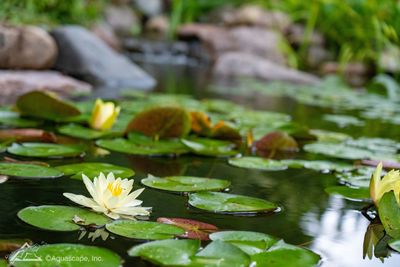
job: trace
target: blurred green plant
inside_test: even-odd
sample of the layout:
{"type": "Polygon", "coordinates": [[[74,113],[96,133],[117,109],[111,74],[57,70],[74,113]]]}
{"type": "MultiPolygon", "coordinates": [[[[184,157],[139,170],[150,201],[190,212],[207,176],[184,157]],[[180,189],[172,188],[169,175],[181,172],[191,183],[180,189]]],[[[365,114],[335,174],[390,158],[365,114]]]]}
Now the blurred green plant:
{"type": "Polygon", "coordinates": [[[81,24],[86,25],[98,19],[107,0],[0,0],[0,22],[5,22],[13,24],[22,24],[26,23],[33,24],[44,24],[48,25],[69,24],[81,24]]]}

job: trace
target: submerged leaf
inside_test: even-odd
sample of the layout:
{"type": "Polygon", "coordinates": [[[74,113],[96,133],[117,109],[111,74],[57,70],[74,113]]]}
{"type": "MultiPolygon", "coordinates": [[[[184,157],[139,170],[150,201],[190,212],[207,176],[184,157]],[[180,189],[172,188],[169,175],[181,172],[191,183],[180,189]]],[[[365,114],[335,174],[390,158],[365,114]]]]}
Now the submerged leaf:
{"type": "Polygon", "coordinates": [[[188,139],[181,139],[182,143],[186,146],[195,154],[207,156],[234,156],[240,153],[233,149],[235,148],[235,144],[227,141],[209,139],[207,138],[192,138],[188,139]]]}
{"type": "Polygon", "coordinates": [[[57,138],[53,133],[47,132],[43,130],[37,129],[23,128],[25,129],[12,129],[0,130],[0,141],[6,141],[10,140],[20,142],[30,142],[34,141],[51,142],[56,142],[57,138]]]}

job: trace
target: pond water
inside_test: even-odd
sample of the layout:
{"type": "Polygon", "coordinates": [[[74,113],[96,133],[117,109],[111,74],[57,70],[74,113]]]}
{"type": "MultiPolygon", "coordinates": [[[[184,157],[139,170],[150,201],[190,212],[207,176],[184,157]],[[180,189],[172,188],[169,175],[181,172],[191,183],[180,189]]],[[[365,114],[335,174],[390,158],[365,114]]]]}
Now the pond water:
{"type": "MultiPolygon", "coordinates": [[[[213,214],[189,208],[185,197],[147,188],[141,196],[146,206],[154,207],[150,220],[154,221],[159,217],[177,217],[194,219],[214,224],[221,229],[244,230],[263,232],[283,239],[289,243],[310,248],[321,255],[323,267],[360,267],[375,266],[398,267],[400,260],[400,255],[394,252],[383,262],[378,258],[363,259],[363,241],[369,222],[360,211],[366,204],[326,194],[324,189],[329,186],[338,185],[338,179],[333,175],[305,169],[290,169],[283,171],[263,171],[239,168],[228,165],[227,160],[223,158],[211,158],[191,156],[183,156],[176,158],[155,158],[131,156],[118,153],[113,153],[100,157],[87,156],[82,160],[91,161],[106,162],[131,168],[136,171],[135,178],[136,188],[141,187],[139,181],[150,173],[157,176],[178,175],[187,175],[225,179],[232,182],[231,193],[251,196],[265,199],[277,203],[283,208],[281,212],[267,215],[251,217],[213,214]]],[[[110,248],[125,259],[125,266],[149,266],[149,264],[137,258],[130,258],[126,252],[130,247],[140,243],[134,240],[121,237],[109,238],[105,241],[100,240],[90,241],[86,236],[80,239],[78,232],[54,232],[41,230],[25,224],[17,218],[16,213],[27,206],[52,204],[71,205],[70,201],[61,195],[65,192],[72,192],[85,195],[86,193],[81,181],[64,177],[59,179],[27,180],[11,179],[0,186],[0,238],[28,238],[38,244],[47,243],[81,243],[110,248]]],[[[147,70],[159,79],[158,92],[193,94],[197,98],[211,97],[228,99],[256,109],[284,112],[291,115],[294,121],[316,128],[345,132],[355,137],[361,136],[397,138],[400,132],[398,127],[368,120],[364,126],[352,126],[341,128],[322,119],[323,114],[331,114],[333,110],[304,105],[286,97],[267,97],[254,94],[244,97],[224,95],[214,91],[209,82],[209,74],[207,69],[197,68],[191,69],[175,66],[143,65],[147,70]]],[[[50,160],[51,165],[66,164],[81,161],[80,159],[50,160]]],[[[115,93],[102,89],[96,93],[103,97],[116,97],[115,93]]]]}

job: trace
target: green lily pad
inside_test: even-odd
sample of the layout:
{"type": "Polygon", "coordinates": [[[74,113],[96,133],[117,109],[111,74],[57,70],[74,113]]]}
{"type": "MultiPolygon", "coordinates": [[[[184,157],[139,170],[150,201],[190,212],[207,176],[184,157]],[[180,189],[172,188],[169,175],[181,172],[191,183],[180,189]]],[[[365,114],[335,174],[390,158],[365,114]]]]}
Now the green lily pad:
{"type": "Polygon", "coordinates": [[[114,177],[127,178],[131,177],[136,173],[131,169],[127,168],[107,163],[91,162],[83,162],[85,163],[80,163],[64,165],[55,167],[56,169],[61,171],[67,176],[71,176],[75,179],[82,179],[82,174],[84,174],[91,179],[93,179],[98,176],[99,176],[100,172],[104,173],[106,175],[111,172],[116,176],[114,177]]]}
{"type": "Polygon", "coordinates": [[[184,234],[186,232],[182,228],[172,225],[165,224],[156,222],[142,221],[122,220],[118,220],[113,222],[106,225],[106,229],[112,233],[122,236],[130,238],[138,239],[153,240],[170,239],[175,237],[175,236],[184,234]]]}
{"type": "Polygon", "coordinates": [[[9,266],[7,261],[3,259],[0,259],[0,267],[8,267],[9,266]]]}
{"type": "Polygon", "coordinates": [[[37,165],[32,164],[12,163],[4,162],[0,162],[0,175],[12,176],[32,178],[55,178],[63,176],[63,172],[53,168],[37,165]]]}
{"type": "Polygon", "coordinates": [[[378,204],[378,211],[380,219],[385,229],[387,234],[396,239],[400,238],[400,208],[397,202],[393,191],[385,193],[381,199],[378,204]]]}
{"type": "Polygon", "coordinates": [[[106,217],[101,214],[93,212],[89,210],[76,207],[67,206],[51,205],[45,205],[43,206],[33,206],[27,207],[19,211],[17,215],[24,222],[39,228],[47,230],[58,231],[72,231],[79,230],[81,227],[73,222],[73,218],[76,216],[83,220],[85,225],[94,224],[103,225],[111,221],[106,217]]]}
{"type": "Polygon", "coordinates": [[[345,115],[329,114],[327,114],[323,116],[323,119],[327,121],[332,122],[336,124],[340,127],[343,128],[349,126],[364,126],[365,124],[365,122],[361,120],[356,117],[345,115]]]}
{"type": "Polygon", "coordinates": [[[234,150],[235,146],[233,143],[227,141],[223,141],[204,138],[192,138],[190,139],[181,139],[182,143],[190,149],[192,153],[205,156],[234,156],[240,153],[234,150]]]}
{"type": "Polygon", "coordinates": [[[278,208],[277,204],[262,199],[251,197],[218,192],[200,192],[198,193],[193,193],[189,195],[189,204],[192,206],[202,210],[218,213],[232,213],[247,214],[263,212],[269,212],[274,210],[278,208]]]}
{"type": "Polygon", "coordinates": [[[354,188],[346,186],[333,186],[325,189],[325,191],[329,194],[335,195],[339,195],[347,199],[354,200],[368,200],[370,199],[370,195],[369,188],[365,187],[359,188],[354,188]]]}
{"type": "Polygon", "coordinates": [[[352,138],[351,136],[343,133],[330,131],[318,129],[312,129],[309,131],[311,135],[316,136],[318,141],[323,142],[341,142],[352,138]]]}
{"type": "Polygon", "coordinates": [[[157,265],[170,266],[186,266],[190,265],[191,261],[191,257],[195,255],[198,250],[200,246],[200,240],[179,240],[167,239],[169,240],[154,241],[139,245],[132,248],[128,251],[128,255],[136,257],[140,257],[152,263],[157,265]]]}
{"type": "Polygon", "coordinates": [[[303,165],[301,166],[307,169],[311,169],[317,171],[335,171],[340,172],[352,170],[354,167],[351,165],[346,163],[340,162],[327,161],[319,160],[312,161],[304,160],[283,160],[283,162],[287,163],[291,168],[295,168],[296,165],[303,165]]]}
{"type": "Polygon", "coordinates": [[[222,231],[220,232],[212,233],[209,238],[214,241],[219,240],[231,243],[239,248],[249,255],[253,255],[267,250],[268,249],[277,242],[277,239],[273,237],[263,233],[247,231],[222,231]]]}
{"type": "Polygon", "coordinates": [[[346,184],[350,185],[354,187],[369,187],[370,182],[372,173],[375,171],[375,168],[369,167],[359,167],[354,170],[341,173],[340,173],[336,175],[340,180],[342,182],[346,184]]]}
{"type": "Polygon", "coordinates": [[[9,260],[12,265],[16,267],[38,267],[36,266],[45,267],[79,267],[83,266],[88,267],[120,267],[122,261],[120,257],[115,253],[107,249],[93,246],[89,246],[78,244],[50,244],[52,245],[34,246],[19,250],[12,254],[10,256],[9,260]]]}
{"type": "Polygon", "coordinates": [[[47,143],[23,143],[19,144],[15,142],[12,146],[8,147],[7,152],[15,155],[29,157],[51,158],[56,157],[54,158],[62,157],[60,158],[69,157],[76,157],[84,154],[84,150],[83,146],[79,145],[67,145],[47,143]]]}
{"type": "Polygon", "coordinates": [[[16,102],[16,106],[21,114],[33,117],[56,121],[61,121],[81,114],[78,108],[58,98],[53,94],[47,92],[39,91],[31,91],[19,97],[16,102]]]}
{"type": "Polygon", "coordinates": [[[5,152],[6,151],[9,144],[7,143],[0,143],[0,153],[5,152]]]}
{"type": "Polygon", "coordinates": [[[33,120],[21,118],[20,117],[19,113],[8,111],[0,110],[0,125],[22,128],[31,127],[35,127],[41,124],[41,123],[42,122],[33,120]]]}
{"type": "Polygon", "coordinates": [[[189,266],[216,266],[220,267],[243,266],[250,266],[250,257],[244,252],[232,244],[217,240],[212,242],[203,249],[192,258],[192,264],[189,266]]]}
{"type": "Polygon", "coordinates": [[[122,138],[118,138],[116,139],[103,139],[96,141],[96,145],[109,150],[128,154],[137,155],[153,156],[172,155],[179,155],[187,152],[187,149],[179,141],[175,140],[163,140],[155,141],[151,143],[137,144],[122,138]]]}
{"type": "Polygon", "coordinates": [[[141,180],[142,184],[152,188],[169,191],[178,192],[188,192],[207,191],[211,191],[222,190],[230,186],[230,182],[226,180],[205,178],[186,176],[172,176],[161,178],[150,175],[146,178],[141,180]]]}
{"type": "Polygon", "coordinates": [[[398,239],[394,239],[396,240],[391,240],[388,244],[390,247],[391,248],[397,251],[398,252],[400,252],[400,240],[398,239]]]}
{"type": "MultiPolygon", "coordinates": [[[[117,132],[105,131],[101,131],[88,128],[78,124],[68,124],[63,126],[62,126],[57,129],[59,133],[69,136],[87,140],[91,140],[100,138],[108,136],[114,136],[119,134],[117,132]]],[[[120,135],[124,134],[121,131],[120,135]]]]}
{"type": "Polygon", "coordinates": [[[325,155],[330,157],[346,159],[352,160],[363,159],[371,159],[378,158],[381,156],[369,150],[362,148],[352,147],[348,145],[341,143],[324,143],[316,143],[305,145],[303,148],[306,152],[325,155]]]}
{"type": "Polygon", "coordinates": [[[232,158],[228,161],[231,165],[242,168],[258,169],[260,170],[277,171],[285,170],[287,169],[289,165],[283,161],[274,160],[261,158],[259,157],[242,157],[240,158],[232,158]]]}
{"type": "Polygon", "coordinates": [[[280,241],[268,250],[268,251],[252,255],[251,259],[255,263],[257,267],[283,267],[281,266],[290,267],[317,267],[320,261],[320,256],[312,251],[295,246],[287,244],[282,241],[280,241]]]}

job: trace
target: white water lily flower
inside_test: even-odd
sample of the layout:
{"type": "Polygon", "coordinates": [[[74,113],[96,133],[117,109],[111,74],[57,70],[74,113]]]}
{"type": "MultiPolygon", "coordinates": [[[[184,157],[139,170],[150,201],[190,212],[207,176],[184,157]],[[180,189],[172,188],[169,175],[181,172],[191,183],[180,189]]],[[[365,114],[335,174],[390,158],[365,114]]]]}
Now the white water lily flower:
{"type": "Polygon", "coordinates": [[[130,193],[133,187],[133,179],[127,179],[115,178],[113,173],[109,173],[106,178],[104,174],[101,172],[99,176],[94,178],[93,182],[86,176],[82,174],[83,181],[92,198],[89,198],[82,195],[78,195],[70,193],[64,193],[63,195],[75,203],[88,207],[97,212],[103,213],[107,216],[113,219],[125,218],[130,219],[135,219],[136,216],[148,216],[151,211],[151,207],[141,207],[142,201],[137,199],[136,198],[143,192],[144,188],[135,191],[130,193]]]}

